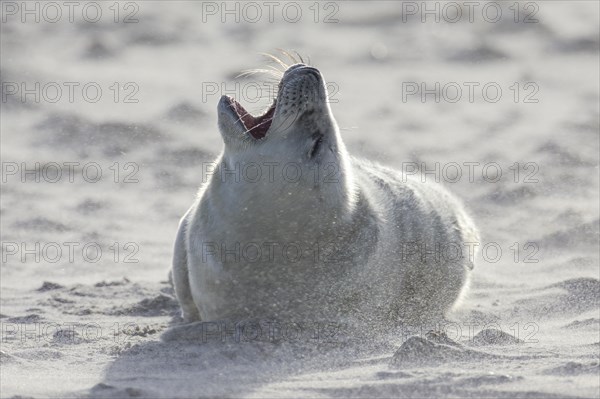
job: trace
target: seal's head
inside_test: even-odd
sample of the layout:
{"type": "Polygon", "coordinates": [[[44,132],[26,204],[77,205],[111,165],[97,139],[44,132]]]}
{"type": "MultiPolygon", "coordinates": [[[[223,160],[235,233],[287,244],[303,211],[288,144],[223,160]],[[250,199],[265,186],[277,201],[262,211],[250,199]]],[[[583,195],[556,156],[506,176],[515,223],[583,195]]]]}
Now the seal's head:
{"type": "Polygon", "coordinates": [[[254,116],[247,112],[241,104],[229,96],[222,96],[218,106],[218,118],[219,128],[225,144],[221,166],[231,170],[242,169],[242,180],[246,177],[243,172],[246,165],[255,164],[262,175],[261,184],[239,184],[235,194],[251,207],[253,201],[264,205],[266,200],[273,209],[304,209],[305,213],[310,210],[319,210],[347,214],[354,206],[355,196],[349,157],[339,134],[339,130],[330,108],[325,80],[317,68],[299,62],[287,68],[280,81],[276,98],[273,103],[262,115],[254,116]]]}
{"type": "Polygon", "coordinates": [[[296,151],[287,154],[291,159],[296,158],[305,162],[311,160],[315,162],[327,156],[327,152],[336,151],[338,146],[337,140],[338,130],[329,105],[328,96],[324,79],[319,70],[304,64],[294,64],[286,70],[280,82],[277,97],[269,108],[260,116],[253,116],[234,98],[224,95],[218,104],[219,118],[219,128],[228,151],[245,151],[247,147],[264,148],[284,145],[285,149],[293,147],[296,151]]]}

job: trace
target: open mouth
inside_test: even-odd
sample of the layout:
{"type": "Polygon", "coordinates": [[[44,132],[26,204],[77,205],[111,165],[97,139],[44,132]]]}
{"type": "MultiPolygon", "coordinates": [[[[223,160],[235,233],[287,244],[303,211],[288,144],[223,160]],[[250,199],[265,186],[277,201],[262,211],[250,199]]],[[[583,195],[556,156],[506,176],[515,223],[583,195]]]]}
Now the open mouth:
{"type": "Polygon", "coordinates": [[[265,137],[272,123],[273,117],[276,107],[276,100],[273,103],[265,113],[256,117],[250,114],[241,104],[231,97],[227,97],[229,101],[229,105],[236,115],[244,127],[246,132],[251,135],[255,139],[261,139],[265,137]]]}

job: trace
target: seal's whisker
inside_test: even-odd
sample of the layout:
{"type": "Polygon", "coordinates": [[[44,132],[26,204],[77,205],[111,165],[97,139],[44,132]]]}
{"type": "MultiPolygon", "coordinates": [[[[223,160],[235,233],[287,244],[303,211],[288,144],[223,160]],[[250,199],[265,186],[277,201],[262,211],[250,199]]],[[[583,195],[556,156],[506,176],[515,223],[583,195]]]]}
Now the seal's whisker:
{"type": "Polygon", "coordinates": [[[259,53],[262,55],[268,58],[277,63],[285,69],[287,69],[289,66],[280,59],[277,57],[271,54],[267,53],[259,53]]]}
{"type": "Polygon", "coordinates": [[[251,116],[253,115],[249,114],[251,113],[247,111],[246,113],[242,115],[240,113],[240,117],[235,121],[237,122],[242,121],[242,123],[243,123],[242,119],[246,116],[250,115],[251,116]]]}
{"type": "Polygon", "coordinates": [[[279,79],[283,76],[282,72],[276,69],[269,69],[258,68],[254,69],[250,69],[242,71],[241,73],[236,76],[236,78],[245,77],[247,77],[253,75],[262,73],[263,74],[274,77],[274,78],[279,79]]]}
{"type": "Polygon", "coordinates": [[[289,52],[283,49],[277,49],[280,51],[285,55],[291,60],[293,64],[298,63],[298,60],[289,52]]]}
{"type": "Polygon", "coordinates": [[[278,124],[272,125],[271,128],[277,130],[287,131],[293,124],[297,118],[298,117],[298,113],[294,113],[279,119],[281,119],[278,124]]]}
{"type": "MultiPolygon", "coordinates": [[[[253,117],[253,116],[249,111],[245,111],[247,112],[243,114],[240,114],[240,116],[236,121],[236,122],[240,121],[244,122],[242,120],[244,117],[249,115],[253,117]]],[[[248,130],[249,131],[255,128],[256,127],[261,125],[268,121],[272,120],[273,119],[272,116],[269,120],[269,118],[262,121],[253,127],[252,129],[248,130]]]]}
{"type": "Polygon", "coordinates": [[[268,65],[270,66],[266,66],[275,72],[281,76],[279,77],[282,77],[284,72],[271,65],[268,65]]]}
{"type": "Polygon", "coordinates": [[[267,118],[259,123],[258,123],[254,126],[246,131],[246,133],[248,133],[257,128],[266,123],[268,123],[273,120],[273,117],[269,118],[267,118]]]}
{"type": "Polygon", "coordinates": [[[305,62],[301,55],[295,50],[294,51],[294,52],[299,59],[301,63],[305,64],[305,62]]]}
{"type": "Polygon", "coordinates": [[[256,69],[247,69],[249,70],[244,70],[239,73],[239,74],[235,76],[235,80],[236,79],[243,77],[247,77],[258,73],[258,70],[256,69]]]}

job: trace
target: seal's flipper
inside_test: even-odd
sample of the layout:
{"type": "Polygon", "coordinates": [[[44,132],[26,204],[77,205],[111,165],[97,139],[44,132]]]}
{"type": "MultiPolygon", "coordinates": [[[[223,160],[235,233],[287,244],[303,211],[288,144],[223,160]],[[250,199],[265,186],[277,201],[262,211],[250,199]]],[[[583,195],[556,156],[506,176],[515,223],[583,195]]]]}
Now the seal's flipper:
{"type": "Polygon", "coordinates": [[[187,213],[180,222],[175,244],[172,269],[170,274],[173,284],[176,296],[182,309],[182,316],[185,322],[191,322],[200,320],[199,312],[193,300],[189,282],[188,260],[185,242],[185,235],[187,228],[187,213]]]}

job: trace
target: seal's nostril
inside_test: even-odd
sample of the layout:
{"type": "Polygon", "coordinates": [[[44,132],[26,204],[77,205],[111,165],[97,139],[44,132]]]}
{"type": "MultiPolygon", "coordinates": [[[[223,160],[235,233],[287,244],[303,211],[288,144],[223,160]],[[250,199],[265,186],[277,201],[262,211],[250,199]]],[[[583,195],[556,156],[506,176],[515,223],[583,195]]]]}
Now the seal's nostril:
{"type": "Polygon", "coordinates": [[[291,75],[295,76],[301,74],[309,74],[313,75],[318,78],[321,76],[320,71],[316,68],[302,64],[295,64],[286,70],[282,79],[282,81],[290,78],[291,75]]]}
{"type": "Polygon", "coordinates": [[[298,63],[291,66],[284,72],[284,78],[292,73],[302,69],[307,68],[307,65],[306,65],[302,63],[298,63]]]}
{"type": "Polygon", "coordinates": [[[320,74],[320,71],[316,68],[307,66],[301,70],[306,73],[309,73],[315,75],[318,79],[321,75],[320,74]]]}
{"type": "Polygon", "coordinates": [[[301,67],[305,67],[306,65],[302,63],[298,63],[289,67],[286,71],[287,72],[289,72],[293,70],[301,67]]]}

